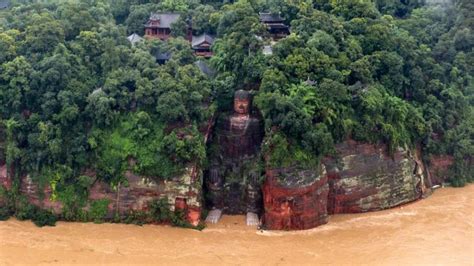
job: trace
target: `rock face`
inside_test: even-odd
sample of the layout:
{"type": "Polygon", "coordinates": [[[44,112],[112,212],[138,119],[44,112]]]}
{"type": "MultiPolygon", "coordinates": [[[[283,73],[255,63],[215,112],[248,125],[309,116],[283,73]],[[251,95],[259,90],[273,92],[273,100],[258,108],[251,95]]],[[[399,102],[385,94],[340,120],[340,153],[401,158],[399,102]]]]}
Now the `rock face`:
{"type": "Polygon", "coordinates": [[[200,220],[201,206],[201,184],[200,180],[196,180],[192,168],[188,168],[183,175],[170,180],[156,182],[151,179],[138,176],[130,172],[125,175],[129,184],[127,187],[121,187],[114,191],[108,184],[97,182],[91,188],[89,197],[92,201],[105,198],[110,200],[109,211],[123,215],[131,211],[144,211],[148,209],[148,205],[151,201],[166,197],[172,210],[176,208],[186,211],[187,217],[189,222],[194,225],[198,224],[200,220]]]}
{"type": "Polygon", "coordinates": [[[419,199],[429,191],[423,171],[423,165],[416,155],[407,150],[399,149],[390,156],[385,145],[374,145],[352,141],[347,141],[336,146],[339,159],[331,158],[325,161],[328,173],[329,191],[328,208],[329,214],[340,213],[352,213],[381,210],[393,207],[419,199]]]}
{"type": "Polygon", "coordinates": [[[6,189],[11,189],[12,183],[12,182],[7,176],[7,167],[4,163],[3,165],[0,165],[0,186],[2,186],[6,189]]]}
{"type": "Polygon", "coordinates": [[[417,200],[430,193],[431,183],[426,171],[421,161],[419,152],[399,149],[389,156],[386,145],[375,145],[364,143],[360,143],[350,140],[336,146],[337,156],[323,160],[327,171],[299,171],[290,169],[266,170],[266,181],[263,187],[265,212],[263,221],[266,228],[276,230],[295,230],[312,228],[327,222],[328,214],[365,212],[386,209],[417,200]]]}
{"type": "MultiPolygon", "coordinates": [[[[421,160],[421,152],[398,149],[390,156],[385,145],[375,145],[348,140],[336,146],[337,156],[323,160],[324,166],[317,170],[287,168],[283,169],[266,169],[265,175],[266,179],[263,185],[263,226],[268,229],[277,230],[296,230],[312,228],[327,222],[329,214],[374,211],[393,207],[417,200],[428,194],[432,185],[429,176],[434,177],[435,183],[444,180],[453,161],[452,157],[432,157],[427,170],[421,160]]],[[[185,170],[183,175],[167,181],[156,182],[151,179],[138,176],[130,172],[126,174],[128,185],[114,190],[107,184],[96,181],[89,190],[89,200],[109,199],[109,216],[111,217],[117,213],[123,215],[132,211],[146,211],[151,201],[166,197],[172,209],[186,210],[188,220],[195,225],[199,223],[202,200],[202,172],[191,166],[185,170]]],[[[52,189],[47,185],[41,192],[36,184],[28,175],[21,179],[20,193],[25,194],[31,203],[46,209],[51,209],[58,213],[63,210],[60,202],[51,200],[52,189]]],[[[235,212],[241,212],[246,205],[236,203],[250,201],[241,194],[253,196],[247,186],[245,194],[239,189],[228,189],[238,192],[235,196],[227,194],[228,200],[223,202],[231,208],[236,208],[235,212]]],[[[11,189],[13,183],[7,176],[7,168],[3,164],[0,168],[0,185],[5,189],[11,189]]],[[[217,172],[223,164],[212,169],[217,172]]],[[[240,177],[241,171],[236,171],[235,175],[240,177]]],[[[228,152],[238,152],[240,147],[228,152]]],[[[244,175],[248,178],[252,175],[244,175]]]]}
{"type": "Polygon", "coordinates": [[[269,169],[266,172],[266,180],[263,187],[264,201],[264,206],[265,210],[263,218],[264,228],[272,230],[300,230],[312,228],[328,222],[327,208],[327,202],[329,189],[327,181],[327,177],[323,169],[319,170],[269,169]]]}
{"type": "Polygon", "coordinates": [[[429,161],[429,171],[431,179],[433,183],[433,185],[442,185],[444,181],[448,179],[449,177],[449,168],[454,164],[454,160],[453,156],[445,155],[439,155],[437,156],[431,156],[430,160],[429,161]]]}
{"type": "Polygon", "coordinates": [[[45,186],[42,191],[40,189],[37,183],[33,181],[31,177],[28,175],[21,177],[20,185],[20,190],[21,194],[25,195],[30,203],[34,205],[38,206],[44,209],[52,210],[55,213],[59,214],[62,210],[62,205],[59,201],[55,201],[51,200],[52,191],[50,186],[45,186]]]}
{"type": "MultiPolygon", "coordinates": [[[[11,189],[12,185],[11,179],[7,177],[7,168],[5,164],[1,165],[0,166],[0,189],[9,190],[11,189]]],[[[6,200],[0,192],[0,207],[2,207],[6,205],[7,203],[7,198],[6,200]]]]}
{"type": "MultiPolygon", "coordinates": [[[[129,172],[125,174],[129,185],[114,189],[107,184],[102,182],[96,181],[89,190],[89,200],[109,199],[110,200],[108,218],[114,217],[115,214],[124,215],[132,211],[147,211],[149,202],[162,198],[167,198],[173,211],[175,207],[186,212],[188,221],[195,226],[200,222],[202,186],[202,173],[193,167],[188,167],[184,174],[171,180],[156,182],[148,178],[141,177],[129,172]]],[[[57,213],[61,213],[63,207],[60,201],[52,201],[51,198],[52,191],[49,185],[41,191],[36,183],[28,175],[21,178],[20,192],[25,195],[30,203],[45,209],[49,209],[57,213]]],[[[6,167],[2,165],[0,173],[0,181],[6,189],[11,182],[6,176],[6,167]]]]}

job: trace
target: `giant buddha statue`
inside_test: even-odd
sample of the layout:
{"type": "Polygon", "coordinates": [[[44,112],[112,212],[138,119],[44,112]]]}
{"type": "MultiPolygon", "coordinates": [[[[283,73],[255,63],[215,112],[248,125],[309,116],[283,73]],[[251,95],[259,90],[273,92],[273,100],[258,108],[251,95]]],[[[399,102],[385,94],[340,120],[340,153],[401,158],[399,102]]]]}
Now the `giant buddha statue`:
{"type": "Polygon", "coordinates": [[[248,91],[240,90],[234,94],[233,113],[223,115],[217,119],[209,155],[210,165],[208,173],[205,179],[206,187],[206,197],[208,204],[211,209],[207,217],[206,221],[210,223],[217,223],[223,214],[246,214],[247,225],[259,225],[259,220],[258,216],[261,210],[261,191],[259,180],[261,173],[259,165],[260,158],[259,153],[263,135],[262,120],[251,109],[251,96],[248,91]]]}

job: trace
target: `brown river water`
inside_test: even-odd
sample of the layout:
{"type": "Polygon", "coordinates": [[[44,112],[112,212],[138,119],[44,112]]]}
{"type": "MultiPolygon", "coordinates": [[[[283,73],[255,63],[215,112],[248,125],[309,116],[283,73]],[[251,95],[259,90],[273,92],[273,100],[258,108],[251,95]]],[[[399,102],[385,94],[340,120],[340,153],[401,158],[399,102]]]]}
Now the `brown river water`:
{"type": "Polygon", "coordinates": [[[141,226],[116,224],[69,223],[59,222],[56,227],[38,228],[30,222],[21,222],[13,219],[0,223],[0,265],[33,264],[158,264],[163,265],[186,264],[199,265],[203,264],[226,265],[254,264],[273,265],[277,264],[296,265],[332,264],[339,265],[355,264],[374,265],[474,265],[474,202],[474,184],[463,188],[445,188],[437,190],[432,196],[424,200],[397,208],[380,212],[332,216],[328,224],[311,230],[290,232],[262,231],[246,227],[243,216],[224,216],[219,224],[209,226],[203,231],[199,231],[152,225],[141,226]]]}

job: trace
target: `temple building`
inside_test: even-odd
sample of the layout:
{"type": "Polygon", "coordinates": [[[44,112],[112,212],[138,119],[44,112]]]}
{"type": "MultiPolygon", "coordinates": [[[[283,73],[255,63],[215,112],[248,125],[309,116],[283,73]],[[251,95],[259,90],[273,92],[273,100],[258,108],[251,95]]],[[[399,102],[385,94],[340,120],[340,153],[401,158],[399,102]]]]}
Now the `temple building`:
{"type": "MultiPolygon", "coordinates": [[[[150,16],[148,21],[145,25],[145,38],[155,38],[163,40],[168,40],[171,36],[171,30],[172,24],[176,23],[180,19],[181,14],[177,13],[155,13],[150,16]]],[[[187,39],[191,41],[192,35],[191,28],[188,26],[187,35],[187,39]]]]}
{"type": "MultiPolygon", "coordinates": [[[[148,21],[145,25],[145,38],[150,39],[159,39],[163,41],[168,40],[171,36],[171,28],[173,24],[177,22],[180,18],[181,14],[177,13],[155,13],[150,16],[148,21]]],[[[205,33],[197,36],[192,36],[192,28],[189,22],[186,34],[186,38],[190,43],[195,55],[204,57],[209,59],[213,55],[211,48],[214,42],[214,37],[210,35],[205,33]]],[[[134,45],[138,42],[141,41],[141,37],[135,34],[131,34],[128,38],[130,42],[134,45]]],[[[160,56],[160,59],[156,59],[162,63],[170,59],[165,56],[160,56]]]]}
{"type": "Polygon", "coordinates": [[[133,46],[142,41],[143,41],[143,38],[137,34],[135,33],[134,33],[127,37],[128,40],[132,45],[133,46]]]}
{"type": "Polygon", "coordinates": [[[269,33],[270,33],[271,37],[276,40],[281,39],[289,35],[289,28],[288,26],[284,24],[284,20],[279,14],[273,13],[267,13],[261,12],[260,14],[259,12],[260,18],[260,22],[265,24],[269,33]]]}
{"type": "Polygon", "coordinates": [[[214,42],[214,38],[210,35],[206,34],[200,34],[202,35],[192,37],[192,48],[196,56],[200,56],[208,58],[212,56],[211,46],[212,46],[214,42]]]}
{"type": "Polygon", "coordinates": [[[170,52],[161,52],[159,51],[154,54],[154,58],[155,57],[157,63],[161,65],[164,64],[170,60],[172,56],[172,53],[170,52]]]}

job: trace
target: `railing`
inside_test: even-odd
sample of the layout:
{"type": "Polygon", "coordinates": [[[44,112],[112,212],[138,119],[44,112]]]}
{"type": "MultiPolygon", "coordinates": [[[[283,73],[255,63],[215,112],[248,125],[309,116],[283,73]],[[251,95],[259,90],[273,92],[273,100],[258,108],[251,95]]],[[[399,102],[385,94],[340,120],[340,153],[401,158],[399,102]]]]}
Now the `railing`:
{"type": "Polygon", "coordinates": [[[196,56],[200,56],[208,58],[208,57],[212,57],[213,56],[213,52],[209,51],[194,51],[194,53],[196,56]]]}

